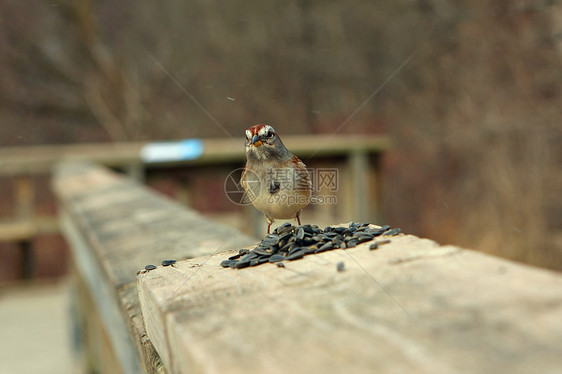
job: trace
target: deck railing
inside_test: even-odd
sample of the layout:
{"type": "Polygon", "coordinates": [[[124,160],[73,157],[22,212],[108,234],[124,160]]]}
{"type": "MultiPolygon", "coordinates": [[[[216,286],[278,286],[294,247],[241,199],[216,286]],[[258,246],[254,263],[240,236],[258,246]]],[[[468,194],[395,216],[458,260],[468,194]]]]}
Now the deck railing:
{"type": "MultiPolygon", "coordinates": [[[[205,165],[221,170],[227,167],[231,169],[242,166],[245,159],[243,142],[231,139],[190,139],[182,141],[57,145],[10,147],[0,148],[0,176],[13,186],[11,194],[2,197],[13,201],[13,217],[0,220],[0,242],[16,242],[22,252],[24,278],[30,278],[33,273],[33,239],[38,236],[60,232],[55,216],[36,213],[36,189],[49,187],[35,183],[35,176],[50,176],[53,166],[64,160],[95,162],[125,172],[135,180],[143,181],[160,172],[179,167],[196,169],[205,165]]],[[[308,163],[338,168],[341,172],[340,179],[355,183],[344,183],[337,193],[342,207],[342,217],[333,217],[337,220],[352,216],[366,220],[380,217],[380,156],[391,147],[390,138],[383,136],[355,136],[343,135],[336,137],[323,135],[305,136],[283,136],[284,143],[296,154],[308,163]]],[[[248,208],[245,213],[250,220],[251,233],[262,232],[264,221],[263,216],[248,208]]],[[[178,191],[179,196],[189,196],[190,186],[185,183],[178,191]]],[[[318,215],[326,215],[324,211],[318,215]]],[[[324,209],[334,209],[328,206],[324,209]]]]}
{"type": "Polygon", "coordinates": [[[283,262],[284,266],[268,263],[240,269],[224,268],[221,263],[240,249],[252,247],[258,241],[208,220],[129,179],[92,164],[64,163],[57,168],[53,183],[59,202],[63,232],[72,249],[80,336],[89,372],[112,373],[374,373],[555,373],[562,367],[560,348],[562,344],[562,278],[560,274],[519,264],[452,246],[441,246],[430,240],[404,234],[388,237],[389,242],[374,248],[372,242],[362,243],[352,248],[332,250],[308,255],[301,259],[283,262]],[[162,260],[179,260],[172,265],[162,260]]]}

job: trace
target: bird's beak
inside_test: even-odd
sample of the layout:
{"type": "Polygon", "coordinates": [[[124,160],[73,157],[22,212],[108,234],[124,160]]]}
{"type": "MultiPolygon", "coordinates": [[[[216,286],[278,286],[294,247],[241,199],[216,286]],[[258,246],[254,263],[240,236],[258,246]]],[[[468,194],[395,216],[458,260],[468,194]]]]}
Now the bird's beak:
{"type": "Polygon", "coordinates": [[[259,137],[258,135],[254,135],[252,138],[251,142],[255,147],[256,145],[256,147],[261,145],[262,143],[262,142],[259,137]]]}

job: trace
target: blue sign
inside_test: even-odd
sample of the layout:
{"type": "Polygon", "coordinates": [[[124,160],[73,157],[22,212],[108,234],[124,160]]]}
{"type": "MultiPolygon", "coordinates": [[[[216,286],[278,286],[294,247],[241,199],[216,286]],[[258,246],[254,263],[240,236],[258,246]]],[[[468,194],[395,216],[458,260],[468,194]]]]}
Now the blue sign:
{"type": "Polygon", "coordinates": [[[158,142],[152,142],[145,145],[141,150],[141,160],[146,163],[167,162],[176,161],[191,160],[199,158],[203,154],[204,146],[202,139],[187,139],[180,141],[158,142]]]}

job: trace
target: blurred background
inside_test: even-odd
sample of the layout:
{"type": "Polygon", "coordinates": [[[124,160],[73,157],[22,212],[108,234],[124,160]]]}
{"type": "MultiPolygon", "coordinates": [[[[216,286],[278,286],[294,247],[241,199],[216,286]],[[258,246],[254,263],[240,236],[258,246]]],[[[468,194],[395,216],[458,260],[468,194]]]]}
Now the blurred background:
{"type": "MultiPolygon", "coordinates": [[[[240,139],[241,149],[244,130],[255,123],[270,123],[280,134],[309,136],[319,134],[389,136],[394,143],[380,158],[382,180],[380,222],[399,227],[405,232],[555,270],[562,270],[562,2],[554,0],[466,1],[435,0],[335,1],[207,1],[85,0],[1,0],[0,5],[0,149],[65,144],[139,142],[193,138],[224,138],[229,134],[240,139]]],[[[0,241],[0,295],[13,295],[13,288],[23,284],[64,280],[69,268],[69,250],[55,230],[30,237],[26,248],[11,240],[0,241]],[[34,257],[31,271],[23,262],[26,251],[34,257]]],[[[175,198],[188,172],[194,198],[184,199],[190,206],[213,218],[228,217],[238,209],[226,200],[217,202],[206,190],[222,196],[224,177],[209,166],[193,170],[170,170],[147,179],[148,185],[175,198]]],[[[50,190],[48,173],[36,173],[23,188],[14,175],[0,175],[0,221],[10,222],[17,213],[16,195],[33,191],[32,211],[45,217],[56,217],[56,202],[50,190]]],[[[0,300],[0,308],[7,308],[6,298],[0,300]]]]}

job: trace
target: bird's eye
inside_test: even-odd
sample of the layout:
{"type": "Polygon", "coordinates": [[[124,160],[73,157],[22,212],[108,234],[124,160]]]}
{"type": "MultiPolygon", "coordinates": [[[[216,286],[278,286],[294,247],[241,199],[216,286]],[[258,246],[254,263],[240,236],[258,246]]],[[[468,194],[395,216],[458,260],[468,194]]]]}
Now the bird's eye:
{"type": "Polygon", "coordinates": [[[272,137],[274,133],[273,132],[272,130],[268,130],[267,136],[268,138],[272,137]]]}

